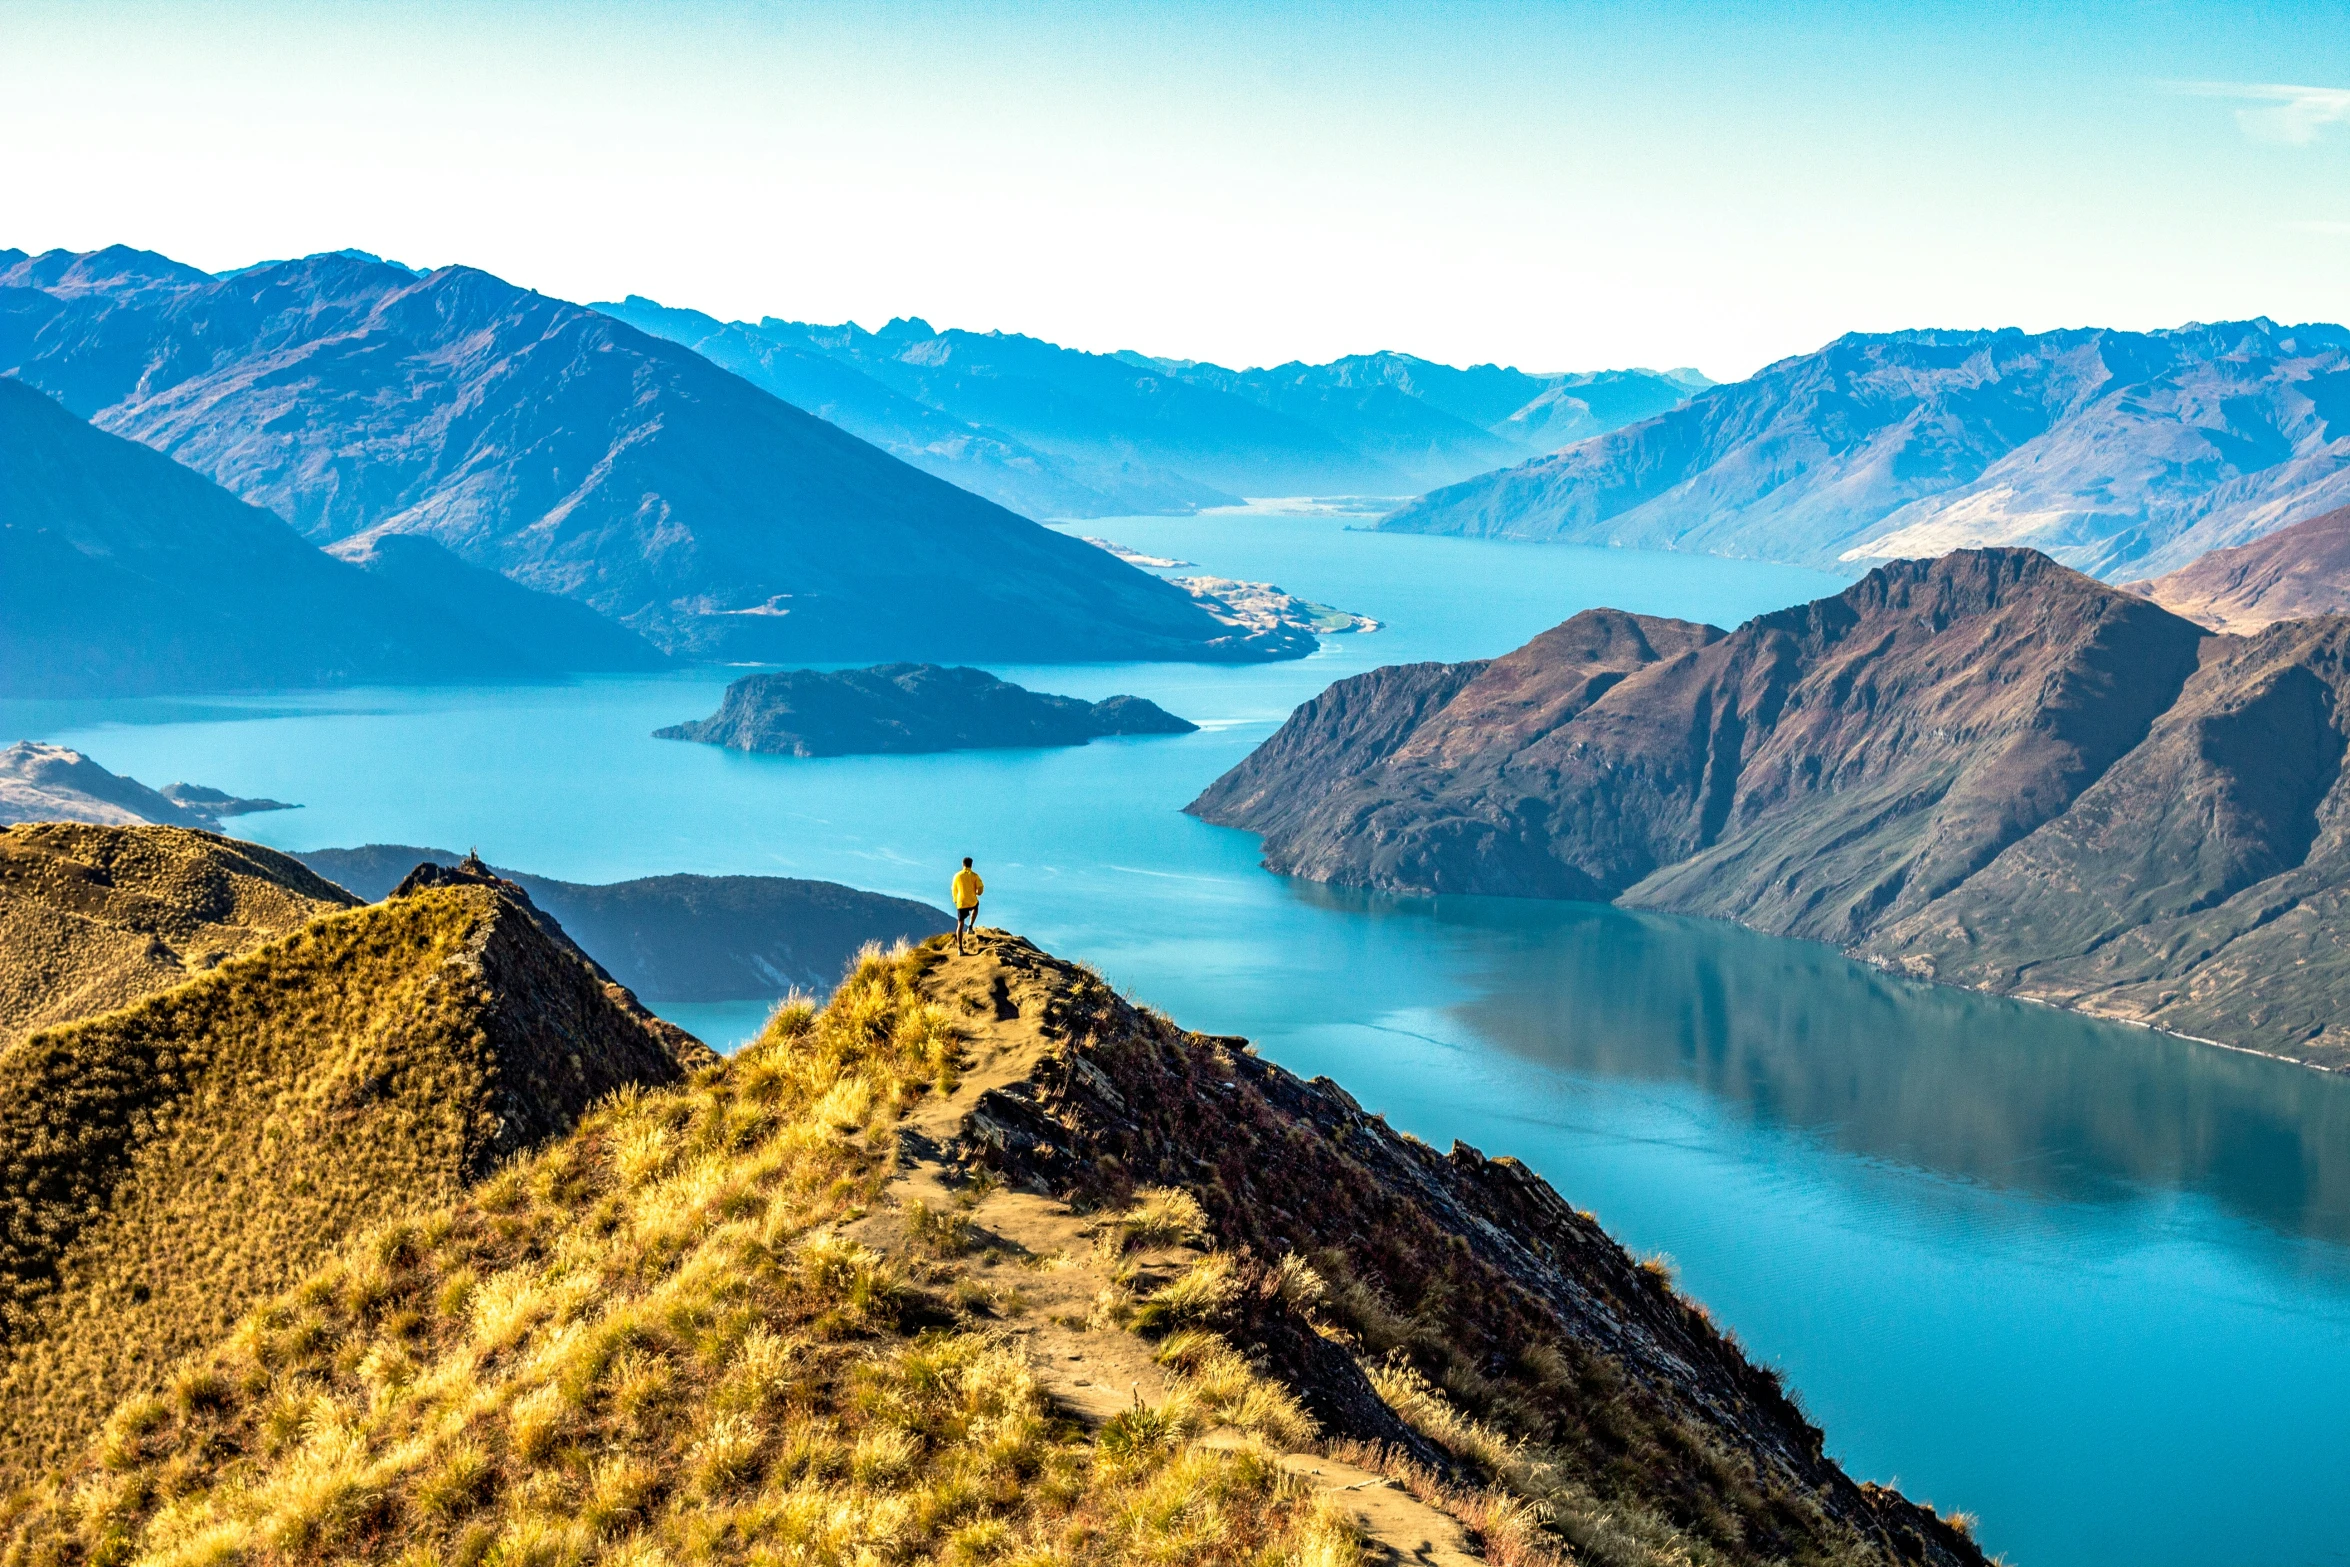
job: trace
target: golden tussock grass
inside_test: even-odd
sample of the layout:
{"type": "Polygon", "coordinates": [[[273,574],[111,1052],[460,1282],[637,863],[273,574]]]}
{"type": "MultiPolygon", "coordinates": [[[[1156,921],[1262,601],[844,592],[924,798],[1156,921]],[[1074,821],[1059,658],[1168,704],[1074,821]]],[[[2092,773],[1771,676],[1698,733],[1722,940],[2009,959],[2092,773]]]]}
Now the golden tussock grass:
{"type": "MultiPolygon", "coordinates": [[[[568,1136],[437,1209],[375,1224],[299,1283],[240,1320],[221,1347],[185,1364],[166,1393],[125,1401],[78,1459],[7,1503],[4,1566],[365,1562],[517,1567],[682,1567],[709,1562],[1153,1563],[1356,1566],[1362,1547],[1342,1515],[1317,1504],[1263,1452],[1196,1446],[1182,1407],[1089,1435],[1054,1417],[1017,1356],[840,1231],[878,1197],[895,1118],[958,1071],[957,1031],[915,988],[923,954],[868,956],[824,1009],[786,1008],[739,1057],[676,1088],[617,1093],[568,1136]]],[[[1200,1410],[1246,1402],[1245,1375],[1202,1336],[1187,1351],[1200,1410]]]]}
{"type": "MultiPolygon", "coordinates": [[[[606,999],[593,977],[485,888],[451,888],[331,915],[128,1008],[29,1037],[0,1056],[0,1408],[0,1485],[63,1461],[125,1394],[156,1386],[174,1359],[218,1340],[242,1314],[301,1277],[352,1232],[398,1213],[446,1204],[536,1117],[558,1130],[623,1071],[677,1067],[606,999]],[[637,1051],[598,1054],[597,1044],[616,1039],[637,1051]],[[559,1029],[539,1021],[566,1004],[559,1029]]],[[[400,1272],[395,1258],[353,1257],[335,1284],[361,1317],[383,1316],[400,1272]]],[[[288,1333],[315,1336],[325,1328],[307,1317],[288,1333]]],[[[397,1308],[421,1319],[430,1301],[397,1308]]],[[[377,1364],[388,1386],[397,1362],[377,1364]]],[[[512,1285],[483,1278],[484,1294],[512,1285]]],[[[183,1388],[183,1401],[218,1402],[183,1388]]]]}
{"type": "Polygon", "coordinates": [[[72,823],[26,823],[0,828],[0,1048],[33,1032],[116,1008],[213,968],[226,959],[357,901],[286,855],[205,832],[162,826],[110,827],[72,823]]]}

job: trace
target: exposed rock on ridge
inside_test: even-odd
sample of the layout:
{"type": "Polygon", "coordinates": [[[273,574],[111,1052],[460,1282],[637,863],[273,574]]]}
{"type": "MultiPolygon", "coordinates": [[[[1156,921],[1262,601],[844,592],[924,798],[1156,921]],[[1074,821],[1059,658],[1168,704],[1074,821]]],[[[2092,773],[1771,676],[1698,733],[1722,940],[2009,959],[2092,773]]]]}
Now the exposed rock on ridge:
{"type": "Polygon", "coordinates": [[[2334,911],[2350,884],[2350,802],[2340,786],[2350,621],[2332,618],[2276,627],[2254,640],[2212,636],[2137,596],[2105,587],[2030,551],[1984,550],[1883,567],[1841,595],[1761,617],[1732,633],[1604,610],[1578,615],[1365,745],[1336,720],[1356,694],[1327,693],[1191,807],[1209,820],[1264,832],[1266,865],[1289,874],[1388,890],[1599,899],[1736,920],[1775,933],[1829,941],[1903,969],[2304,1059],[2350,1062],[2350,1026],[2338,1017],[2332,976],[2350,959],[2334,911]]]}
{"type": "MultiPolygon", "coordinates": [[[[1220,1246],[1246,1257],[1302,1256],[1331,1284],[1330,1308],[1362,1353],[1385,1352],[1533,1446],[1527,1456],[1577,1495],[1654,1513],[1733,1561],[1848,1559],[1948,1563],[1981,1561],[1970,1541],[1894,1491],[1856,1484],[1823,1452],[1821,1432],[1712,1323],[1519,1162],[1455,1144],[1447,1155],[1390,1128],[1326,1078],[1307,1082],[1256,1056],[1244,1040],[1195,1035],[1120,999],[1091,975],[1000,932],[984,932],[975,958],[945,960],[925,985],[951,1014],[975,1018],[985,1040],[1024,1034],[1044,1045],[1025,1066],[998,1069],[944,1152],[1084,1209],[1113,1210],[1151,1184],[1180,1185],[1203,1203],[1220,1246]]],[[[1285,1340],[1275,1322],[1253,1353],[1284,1370],[1331,1434],[1366,1439],[1395,1420],[1344,1354],[1333,1367],[1285,1340]]]]}

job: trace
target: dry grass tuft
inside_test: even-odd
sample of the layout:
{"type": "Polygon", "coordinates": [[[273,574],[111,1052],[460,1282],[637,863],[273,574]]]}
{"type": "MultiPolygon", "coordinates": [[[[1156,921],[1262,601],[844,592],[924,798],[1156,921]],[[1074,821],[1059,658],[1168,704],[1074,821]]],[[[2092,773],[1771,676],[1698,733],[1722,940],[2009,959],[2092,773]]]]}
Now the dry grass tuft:
{"type": "Polygon", "coordinates": [[[353,1562],[648,1567],[787,1561],[855,1567],[913,1561],[1356,1567],[1361,1542],[1262,1453],[1200,1447],[1190,1438],[1214,1414],[1276,1429],[1284,1418],[1222,1346],[1193,1341],[1189,1392],[1111,1423],[1096,1440],[1053,1416],[1017,1356],[985,1334],[951,1329],[951,1310],[840,1230],[876,1201],[887,1172],[876,1133],[959,1069],[957,1036],[915,990],[923,954],[869,956],[825,1009],[785,1008],[737,1059],[678,1088],[616,1094],[566,1138],[442,1209],[358,1232],[335,1259],[246,1318],[162,1397],[124,1405],[91,1448],[8,1513],[4,1567],[353,1562]]]}

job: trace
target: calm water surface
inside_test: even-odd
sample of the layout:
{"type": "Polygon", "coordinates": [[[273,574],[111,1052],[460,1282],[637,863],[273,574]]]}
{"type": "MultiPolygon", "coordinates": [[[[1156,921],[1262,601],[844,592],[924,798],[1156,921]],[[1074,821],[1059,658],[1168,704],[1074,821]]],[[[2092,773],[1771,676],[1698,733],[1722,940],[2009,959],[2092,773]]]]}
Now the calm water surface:
{"type": "MultiPolygon", "coordinates": [[[[1099,965],[1126,990],[1203,1029],[1247,1034],[1291,1069],[1333,1075],[1403,1128],[1523,1157],[1637,1250],[1669,1253],[1688,1288],[1790,1377],[1851,1471],[1980,1515],[1987,1545],[2024,1564],[2288,1564],[2350,1561],[2350,1082],[2062,1014],[1888,979],[1817,946],[1601,907],[1480,899],[1393,901],[1285,882],[1256,869],[1253,839],[1184,818],[1179,807],[1328,681],[1379,663],[1492,655],[1594,603],[1728,623],[1838,586],[1807,571],[1698,557],[1392,537],[1346,532],[1342,516],[1247,515],[1091,522],[1078,529],[1381,617],[1388,628],[1275,668],[1092,666],[998,669],[1023,684],[1090,697],[1136,691],[1205,726],[1194,736],[1110,741],[1071,751],[803,761],[650,740],[651,728],[712,710],[725,679],[702,673],[538,689],[382,691],[263,702],[0,704],[8,734],[58,739],[154,784],[179,779],[306,802],[306,810],[240,820],[248,835],[291,849],[389,840],[462,849],[553,876],[594,881],[673,870],[816,875],[939,902],[953,861],[973,853],[989,879],[988,918],[1099,965]]],[[[663,1007],[717,1043],[742,1037],[765,1007],[663,1007]]]]}

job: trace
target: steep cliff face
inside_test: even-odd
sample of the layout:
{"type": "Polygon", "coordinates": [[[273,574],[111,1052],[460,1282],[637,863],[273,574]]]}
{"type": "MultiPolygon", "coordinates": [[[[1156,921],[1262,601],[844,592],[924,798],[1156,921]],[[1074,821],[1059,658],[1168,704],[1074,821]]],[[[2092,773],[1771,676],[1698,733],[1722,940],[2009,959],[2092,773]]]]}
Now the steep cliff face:
{"type": "MultiPolygon", "coordinates": [[[[12,1410],[0,1436],[0,1473],[19,1478],[83,1441],[117,1398],[154,1381],[179,1355],[213,1341],[248,1307],[301,1277],[357,1226],[447,1200],[505,1159],[569,1128],[591,1104],[618,1088],[674,1082],[712,1056],[695,1041],[651,1020],[521,906],[491,885],[452,885],[324,917],[121,1009],[34,1034],[0,1051],[0,1406],[12,1410]]],[[[284,879],[333,892],[296,865],[284,879]]]]}
{"type": "Polygon", "coordinates": [[[2210,637],[2200,667],[2142,743],[2115,764],[2065,812],[1948,895],[1873,933],[1862,951],[1914,973],[2022,995],[2331,1065],[2350,1065],[2350,1023],[2340,1003],[2350,972],[2350,799],[2341,767],[2350,720],[2350,617],[2283,622],[2252,638],[2210,637]]]}
{"type": "Polygon", "coordinates": [[[1373,755],[1323,707],[1311,706],[1191,808],[1210,820],[1261,832],[1270,869],[1399,892],[1458,892],[1616,900],[1832,942],[1913,971],[2038,996],[2290,1055],[2350,1059],[2350,1033],[2333,1021],[2325,985],[2336,951],[2323,914],[2349,869],[2331,860],[2342,737],[2339,620],[2282,625],[2252,641],[2222,637],[2027,551],[1985,550],[1886,566],[1834,598],[1761,617],[1732,633],[1595,610],[1494,663],[1373,755]],[[2289,973],[2264,974],[2297,939],[2289,973]]]}

